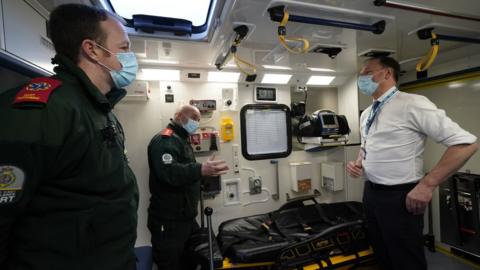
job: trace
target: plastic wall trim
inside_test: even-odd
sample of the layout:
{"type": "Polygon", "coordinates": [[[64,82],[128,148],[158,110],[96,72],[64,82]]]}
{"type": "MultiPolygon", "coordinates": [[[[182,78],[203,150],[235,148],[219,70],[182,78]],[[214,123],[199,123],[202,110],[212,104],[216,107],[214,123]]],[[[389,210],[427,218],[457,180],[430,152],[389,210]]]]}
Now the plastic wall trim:
{"type": "Polygon", "coordinates": [[[474,67],[476,68],[467,69],[460,71],[445,74],[415,81],[400,84],[399,89],[402,91],[413,91],[417,89],[425,89],[455,81],[463,81],[468,80],[475,79],[480,77],[480,67],[474,67]]]}

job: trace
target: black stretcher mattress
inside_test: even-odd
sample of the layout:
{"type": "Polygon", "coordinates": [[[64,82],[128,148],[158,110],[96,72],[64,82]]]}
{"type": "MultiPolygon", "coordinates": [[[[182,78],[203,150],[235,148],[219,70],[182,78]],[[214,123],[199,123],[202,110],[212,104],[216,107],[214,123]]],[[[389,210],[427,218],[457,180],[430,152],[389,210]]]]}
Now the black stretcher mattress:
{"type": "Polygon", "coordinates": [[[361,202],[345,202],[325,204],[318,204],[313,199],[314,204],[304,205],[304,201],[289,202],[276,211],[264,214],[234,219],[223,222],[219,227],[219,233],[217,239],[222,255],[229,258],[231,262],[246,263],[273,261],[280,261],[311,260],[329,256],[335,253],[352,253],[369,248],[369,244],[365,233],[363,208],[361,202]]]}

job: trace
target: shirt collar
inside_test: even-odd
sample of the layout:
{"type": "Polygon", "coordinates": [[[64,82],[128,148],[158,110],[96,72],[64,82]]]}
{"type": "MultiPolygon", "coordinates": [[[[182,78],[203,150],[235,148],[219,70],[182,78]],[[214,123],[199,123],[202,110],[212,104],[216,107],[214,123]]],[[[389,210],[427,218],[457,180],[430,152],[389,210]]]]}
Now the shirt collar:
{"type": "Polygon", "coordinates": [[[397,89],[396,86],[394,86],[392,87],[380,96],[376,101],[383,102],[384,100],[389,94],[397,89]]]}
{"type": "Polygon", "coordinates": [[[52,60],[52,63],[59,64],[54,69],[56,74],[59,79],[72,79],[74,78],[78,81],[83,85],[86,92],[93,98],[94,102],[102,111],[107,112],[111,111],[114,105],[123,98],[126,94],[126,90],[119,88],[113,88],[105,95],[94,85],[83,70],[75,64],[74,64],[72,60],[61,54],[57,54],[52,60]]]}

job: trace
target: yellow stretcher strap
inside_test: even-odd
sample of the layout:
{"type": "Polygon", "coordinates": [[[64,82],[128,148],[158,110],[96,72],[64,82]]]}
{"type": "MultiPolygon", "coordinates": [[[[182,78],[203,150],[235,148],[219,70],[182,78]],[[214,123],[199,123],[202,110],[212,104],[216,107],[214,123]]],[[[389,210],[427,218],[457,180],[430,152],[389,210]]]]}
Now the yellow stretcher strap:
{"type": "Polygon", "coordinates": [[[417,72],[421,72],[427,70],[433,63],[438,53],[439,49],[439,41],[436,35],[432,30],[431,35],[431,47],[429,53],[425,56],[418,62],[416,66],[416,70],[417,72]]]}
{"type": "Polygon", "coordinates": [[[290,52],[298,54],[301,53],[307,53],[309,48],[309,42],[307,39],[301,38],[295,37],[297,38],[286,38],[286,29],[285,27],[288,21],[289,17],[289,13],[285,10],[284,13],[282,20],[278,28],[278,34],[279,40],[282,46],[288,50],[290,52]],[[302,48],[295,47],[295,48],[290,47],[287,43],[288,42],[296,42],[294,41],[302,42],[303,45],[302,48]]]}
{"type": "Polygon", "coordinates": [[[263,223],[260,225],[268,231],[270,230],[269,224],[268,226],[266,223],[263,223]]]}

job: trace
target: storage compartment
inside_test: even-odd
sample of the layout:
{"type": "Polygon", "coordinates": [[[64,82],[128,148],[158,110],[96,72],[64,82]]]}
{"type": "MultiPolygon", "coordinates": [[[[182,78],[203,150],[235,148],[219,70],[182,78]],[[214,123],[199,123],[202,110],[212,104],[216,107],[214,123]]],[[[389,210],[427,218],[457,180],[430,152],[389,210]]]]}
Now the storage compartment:
{"type": "Polygon", "coordinates": [[[55,51],[53,45],[47,36],[47,20],[24,1],[16,0],[2,0],[5,41],[5,50],[23,59],[48,71],[53,72],[53,66],[50,59],[55,56],[55,51]]]}
{"type": "Polygon", "coordinates": [[[343,190],[344,186],[344,171],[345,171],[343,163],[339,162],[333,162],[331,163],[322,163],[321,166],[322,187],[328,190],[333,191],[339,191],[343,190]]]}
{"type": "Polygon", "coordinates": [[[307,192],[311,190],[312,184],[312,162],[297,162],[295,163],[290,163],[291,181],[291,190],[298,192],[307,192]]]}
{"type": "Polygon", "coordinates": [[[127,94],[123,100],[126,101],[146,101],[149,99],[150,93],[149,85],[148,81],[141,81],[137,80],[132,82],[133,83],[128,86],[124,88],[127,92],[127,94]]]}
{"type": "Polygon", "coordinates": [[[480,255],[480,210],[480,175],[463,173],[457,173],[448,180],[444,182],[440,187],[440,215],[441,241],[458,249],[473,254],[480,255]]]}
{"type": "MultiPolygon", "coordinates": [[[[3,12],[0,12],[0,49],[5,50],[4,30],[4,26],[3,22],[4,20],[3,16],[3,12]]],[[[2,2],[4,1],[0,0],[0,7],[1,9],[3,5],[2,2]]]]}

